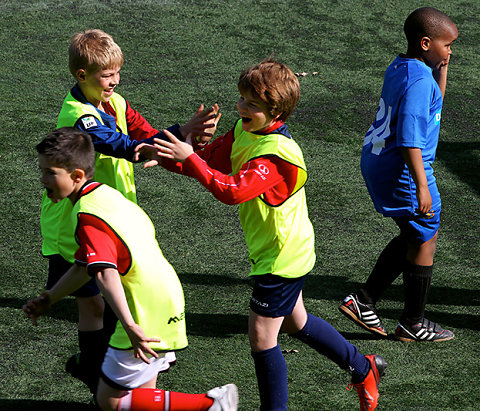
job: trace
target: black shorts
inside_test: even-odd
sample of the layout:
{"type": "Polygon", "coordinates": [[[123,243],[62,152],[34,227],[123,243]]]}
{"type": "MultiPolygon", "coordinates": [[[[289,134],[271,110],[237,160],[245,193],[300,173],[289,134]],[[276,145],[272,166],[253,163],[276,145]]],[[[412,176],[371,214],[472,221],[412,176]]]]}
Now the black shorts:
{"type": "Polygon", "coordinates": [[[305,281],[306,275],[296,278],[286,278],[270,274],[258,275],[253,276],[255,282],[250,302],[250,308],[257,314],[267,317],[273,318],[287,316],[292,313],[305,281]]]}
{"type": "MultiPolygon", "coordinates": [[[[58,281],[74,264],[67,262],[64,258],[57,254],[47,256],[49,262],[48,273],[48,277],[46,287],[47,290],[51,289],[58,281]]],[[[96,283],[96,279],[92,277],[87,283],[75,291],[70,295],[77,297],[92,297],[100,293],[100,291],[96,283]]]]}

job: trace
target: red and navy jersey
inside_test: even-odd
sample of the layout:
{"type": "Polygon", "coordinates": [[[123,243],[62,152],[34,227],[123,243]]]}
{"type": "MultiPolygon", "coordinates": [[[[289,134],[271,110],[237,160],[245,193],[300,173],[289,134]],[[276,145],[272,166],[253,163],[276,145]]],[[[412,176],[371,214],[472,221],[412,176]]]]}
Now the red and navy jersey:
{"type": "MultiPolygon", "coordinates": [[[[274,155],[255,158],[245,163],[237,174],[231,176],[232,168],[230,156],[234,139],[234,127],[228,133],[218,138],[201,150],[188,157],[183,164],[166,161],[162,161],[162,166],[172,171],[194,177],[220,201],[226,204],[239,204],[250,200],[263,194],[264,201],[273,206],[283,203],[292,193],[296,185],[298,175],[296,166],[274,155]]],[[[286,124],[279,122],[272,127],[257,134],[282,134],[291,139],[286,124]]]]}
{"type": "MultiPolygon", "coordinates": [[[[158,138],[169,141],[165,134],[151,126],[143,116],[137,111],[133,109],[126,100],[127,106],[125,115],[127,124],[127,130],[121,130],[116,121],[117,114],[110,103],[102,103],[104,111],[96,109],[99,117],[102,121],[97,121],[90,117],[87,125],[83,120],[83,116],[76,121],[75,127],[90,134],[95,147],[95,151],[107,155],[118,158],[124,158],[132,162],[136,146],[141,142],[146,142],[153,143],[153,138],[158,138]]],[[[71,90],[71,94],[75,99],[84,104],[90,104],[81,91],[77,84],[71,90]]],[[[178,123],[166,129],[171,132],[178,138],[183,139],[180,133],[178,123]]]]}

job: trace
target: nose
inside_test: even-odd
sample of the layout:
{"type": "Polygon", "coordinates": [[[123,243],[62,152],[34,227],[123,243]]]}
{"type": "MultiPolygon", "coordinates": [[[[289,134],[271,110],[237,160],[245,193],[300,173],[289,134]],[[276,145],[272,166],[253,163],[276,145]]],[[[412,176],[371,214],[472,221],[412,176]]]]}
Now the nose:
{"type": "Polygon", "coordinates": [[[113,76],[112,77],[112,84],[114,85],[118,85],[120,80],[120,74],[118,73],[113,76]]]}

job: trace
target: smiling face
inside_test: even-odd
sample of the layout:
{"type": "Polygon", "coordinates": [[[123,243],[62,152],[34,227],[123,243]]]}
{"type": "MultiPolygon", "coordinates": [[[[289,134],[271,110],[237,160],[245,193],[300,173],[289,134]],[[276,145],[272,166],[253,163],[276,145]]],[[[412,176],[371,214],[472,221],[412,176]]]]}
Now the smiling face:
{"type": "Polygon", "coordinates": [[[428,37],[424,37],[421,42],[421,46],[424,52],[423,59],[426,64],[433,69],[437,69],[449,63],[450,56],[452,53],[451,46],[458,36],[458,30],[454,24],[451,24],[446,27],[438,37],[431,39],[428,37]]]}
{"type": "Polygon", "coordinates": [[[244,131],[251,132],[257,132],[272,126],[277,120],[279,116],[273,117],[269,114],[268,106],[259,98],[255,96],[249,91],[240,92],[241,95],[237,103],[237,110],[242,119],[242,127],[244,131]]]}
{"type": "Polygon", "coordinates": [[[77,73],[77,78],[80,88],[88,101],[96,107],[101,109],[101,103],[109,101],[113,95],[114,89],[119,83],[120,79],[120,67],[115,67],[108,69],[102,69],[93,73],[89,73],[81,68],[77,73]]]}
{"type": "Polygon", "coordinates": [[[41,182],[47,193],[47,197],[54,203],[57,203],[65,198],[72,198],[76,193],[76,189],[75,172],[69,172],[64,168],[53,166],[45,155],[39,154],[38,158],[39,166],[41,173],[41,182]]]}

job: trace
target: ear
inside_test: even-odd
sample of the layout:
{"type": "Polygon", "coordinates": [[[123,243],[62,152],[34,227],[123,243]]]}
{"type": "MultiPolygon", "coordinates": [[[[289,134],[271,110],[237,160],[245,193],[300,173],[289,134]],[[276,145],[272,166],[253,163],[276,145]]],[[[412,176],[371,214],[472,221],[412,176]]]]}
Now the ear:
{"type": "Polygon", "coordinates": [[[78,169],[77,167],[70,175],[71,177],[73,182],[77,184],[84,180],[86,175],[84,170],[82,169],[78,169]]]}
{"type": "Polygon", "coordinates": [[[422,51],[426,52],[429,51],[432,42],[431,38],[425,36],[420,39],[420,46],[422,50],[422,51]]]}
{"type": "Polygon", "coordinates": [[[86,80],[86,70],[84,69],[78,69],[75,74],[76,75],[76,79],[81,82],[86,80]]]}

